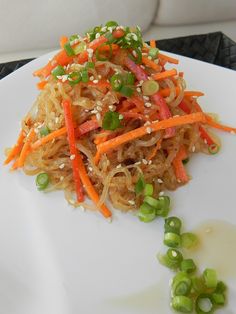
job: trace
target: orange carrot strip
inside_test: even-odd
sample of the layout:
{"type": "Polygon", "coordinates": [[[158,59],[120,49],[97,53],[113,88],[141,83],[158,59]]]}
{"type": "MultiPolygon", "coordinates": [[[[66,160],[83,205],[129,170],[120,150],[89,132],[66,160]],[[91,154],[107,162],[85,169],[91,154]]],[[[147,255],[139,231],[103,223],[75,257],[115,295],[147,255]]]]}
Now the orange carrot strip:
{"type": "MultiPolygon", "coordinates": [[[[97,49],[101,52],[111,51],[110,50],[110,46],[109,45],[105,45],[100,47],[97,49]]],[[[115,44],[111,44],[112,51],[116,50],[120,48],[119,45],[115,44]]]]}
{"type": "MultiPolygon", "coordinates": [[[[99,201],[99,196],[96,191],[90,180],[80,154],[78,151],[78,166],[81,180],[83,184],[88,195],[93,202],[97,205],[99,201]]],[[[105,205],[106,204],[102,204],[99,208],[98,206],[100,212],[102,213],[105,218],[109,218],[112,215],[110,211],[105,205]]]]}
{"type": "Polygon", "coordinates": [[[189,178],[188,177],[182,161],[187,158],[187,155],[186,150],[184,146],[181,146],[176,156],[173,161],[173,165],[175,173],[177,180],[179,180],[184,183],[187,182],[188,182],[189,178]]]}
{"type": "Polygon", "coordinates": [[[161,71],[162,67],[161,66],[157,64],[153,61],[148,58],[143,56],[142,59],[142,63],[146,65],[148,67],[149,67],[158,72],[161,71]]]}
{"type": "Polygon", "coordinates": [[[160,138],[157,142],[155,146],[148,157],[147,160],[150,160],[154,158],[157,152],[161,147],[161,145],[163,138],[160,138]]]}
{"type": "Polygon", "coordinates": [[[94,86],[92,87],[103,88],[101,89],[105,88],[109,88],[109,89],[111,88],[111,84],[105,80],[101,80],[99,81],[97,82],[99,83],[95,83],[92,81],[87,82],[89,83],[85,83],[89,86],[94,86]]]}
{"type": "Polygon", "coordinates": [[[234,134],[236,134],[236,128],[234,128],[229,126],[223,125],[214,121],[210,116],[206,115],[205,114],[206,118],[206,123],[210,126],[217,129],[227,132],[234,134]]]}
{"type": "Polygon", "coordinates": [[[190,96],[193,97],[193,96],[197,97],[204,96],[204,93],[199,91],[184,91],[184,95],[186,96],[190,96]]]}
{"type": "Polygon", "coordinates": [[[153,39],[151,39],[150,42],[150,47],[152,48],[156,48],[156,41],[153,39]]]}
{"type": "Polygon", "coordinates": [[[23,167],[25,161],[31,149],[31,143],[35,135],[35,133],[34,129],[31,129],[26,138],[26,140],[22,148],[18,161],[18,167],[23,167]]]}
{"type": "Polygon", "coordinates": [[[178,62],[180,61],[172,57],[165,55],[161,53],[159,53],[158,56],[159,58],[170,63],[176,64],[180,63],[178,62]]]}
{"type": "Polygon", "coordinates": [[[101,133],[100,137],[98,134],[94,140],[94,143],[97,145],[106,141],[107,141],[108,136],[111,134],[111,131],[107,130],[103,131],[105,130],[101,130],[100,135],[101,133]]]}
{"type": "Polygon", "coordinates": [[[12,166],[10,170],[13,171],[17,169],[18,168],[18,164],[19,158],[16,160],[15,161],[12,166]]]}
{"type": "Polygon", "coordinates": [[[41,81],[37,83],[37,87],[39,90],[43,90],[45,86],[48,82],[47,80],[42,80],[44,81],[41,81]]]}
{"type": "Polygon", "coordinates": [[[4,162],[4,166],[5,165],[12,161],[20,152],[22,148],[24,143],[22,142],[24,142],[25,134],[23,130],[21,130],[16,143],[12,148],[10,152],[4,162]]]}
{"type": "Polygon", "coordinates": [[[163,72],[157,73],[153,75],[152,76],[153,79],[156,80],[160,80],[168,78],[176,75],[177,74],[177,70],[175,69],[170,69],[172,70],[167,70],[163,72]]]}
{"type": "Polygon", "coordinates": [[[62,102],[63,110],[64,110],[65,122],[68,138],[69,147],[71,156],[70,157],[72,166],[74,182],[75,184],[75,190],[78,202],[83,202],[84,198],[83,187],[81,183],[80,170],[81,170],[79,165],[81,157],[78,153],[76,146],[75,135],[72,112],[71,107],[71,103],[69,100],[65,100],[62,102]]]}
{"type": "MultiPolygon", "coordinates": [[[[166,88],[159,90],[159,93],[164,97],[168,97],[170,94],[170,89],[169,88],[166,88]]],[[[176,93],[177,96],[180,92],[180,89],[177,85],[177,87],[175,87],[176,93]]]]}
{"type": "Polygon", "coordinates": [[[61,36],[60,39],[60,46],[63,50],[64,49],[64,45],[68,42],[68,37],[66,36],[61,36]]]}
{"type": "Polygon", "coordinates": [[[33,150],[36,149],[41,146],[44,145],[49,142],[58,137],[66,134],[67,132],[66,127],[63,127],[59,129],[55,131],[54,131],[47,135],[39,139],[31,145],[31,147],[33,150]]]}
{"type": "MultiPolygon", "coordinates": [[[[154,122],[148,126],[149,128],[150,127],[152,131],[156,131],[163,130],[168,128],[182,125],[187,124],[191,124],[199,122],[201,122],[205,123],[206,121],[206,117],[204,113],[194,113],[187,115],[182,116],[172,117],[168,119],[157,122],[154,122]]],[[[143,136],[147,134],[147,128],[146,126],[141,126],[143,127],[138,128],[109,140],[106,142],[98,145],[97,148],[99,154],[101,154],[105,153],[110,150],[115,149],[121,145],[127,142],[131,141],[135,139],[143,136]]]]}

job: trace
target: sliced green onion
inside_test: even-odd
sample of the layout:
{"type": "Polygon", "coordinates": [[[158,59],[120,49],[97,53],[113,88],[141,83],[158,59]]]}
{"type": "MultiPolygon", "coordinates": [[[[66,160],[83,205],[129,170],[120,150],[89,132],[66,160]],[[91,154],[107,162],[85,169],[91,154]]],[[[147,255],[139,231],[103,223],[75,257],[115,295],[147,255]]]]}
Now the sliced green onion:
{"type": "Polygon", "coordinates": [[[158,82],[157,82],[153,80],[146,80],[148,81],[144,81],[142,85],[142,89],[143,95],[148,96],[149,96],[153,95],[159,91],[159,86],[158,82]]]}
{"type": "Polygon", "coordinates": [[[177,217],[170,217],[166,219],[165,220],[165,224],[164,226],[165,232],[173,232],[177,234],[180,234],[180,232],[182,224],[181,220],[177,217]]]}
{"type": "Polygon", "coordinates": [[[106,42],[102,44],[96,49],[95,54],[97,60],[100,61],[106,61],[111,59],[113,51],[112,52],[112,47],[110,43],[108,42],[106,42]],[[108,56],[105,55],[100,52],[99,49],[100,48],[104,46],[106,46],[109,45],[109,52],[108,56]]]}
{"type": "Polygon", "coordinates": [[[193,310],[193,300],[191,298],[184,296],[176,296],[172,299],[171,304],[172,308],[177,311],[183,313],[191,313],[193,310]]]}
{"type": "Polygon", "coordinates": [[[188,163],[190,159],[188,158],[184,159],[182,162],[184,165],[188,163]]]}
{"type": "Polygon", "coordinates": [[[181,245],[183,248],[190,249],[194,247],[198,244],[198,238],[195,234],[188,232],[181,234],[181,245]]]}
{"type": "Polygon", "coordinates": [[[112,89],[116,91],[120,91],[120,90],[123,85],[123,76],[120,74],[115,74],[111,77],[110,81],[112,86],[112,89]]]}
{"type": "Polygon", "coordinates": [[[152,57],[154,60],[156,58],[159,52],[159,49],[157,48],[150,48],[148,55],[152,57]]]}
{"type": "Polygon", "coordinates": [[[215,270],[213,269],[208,269],[210,268],[206,269],[205,269],[203,273],[203,277],[205,282],[205,284],[207,288],[211,288],[215,289],[217,286],[217,274],[215,270]]]}
{"type": "Polygon", "coordinates": [[[69,42],[71,42],[77,39],[79,39],[79,38],[78,34],[74,34],[69,37],[69,42]]]}
{"type": "Polygon", "coordinates": [[[108,28],[109,27],[117,27],[118,25],[119,24],[115,21],[109,21],[104,25],[108,28]]]}
{"type": "Polygon", "coordinates": [[[64,46],[64,48],[66,52],[67,55],[70,56],[74,56],[75,54],[75,53],[69,42],[67,42],[64,46]]]}
{"type": "Polygon", "coordinates": [[[138,48],[134,48],[133,51],[135,52],[136,56],[132,55],[134,54],[129,54],[129,58],[133,60],[135,63],[140,64],[142,60],[142,53],[140,49],[138,48]]]}
{"type": "Polygon", "coordinates": [[[209,314],[213,313],[214,309],[214,307],[211,299],[211,295],[207,294],[201,294],[197,297],[196,302],[196,313],[199,314],[209,314]]]}
{"type": "Polygon", "coordinates": [[[156,217],[155,210],[155,208],[151,207],[149,204],[145,203],[143,203],[140,207],[140,208],[137,215],[138,215],[139,219],[144,222],[149,222],[153,221],[156,217]]]}
{"type": "Polygon", "coordinates": [[[174,296],[182,295],[186,295],[190,292],[192,284],[191,278],[184,272],[180,272],[173,278],[172,285],[172,292],[174,296]]]}
{"type": "Polygon", "coordinates": [[[144,202],[148,203],[148,204],[156,209],[159,207],[159,201],[156,199],[152,197],[147,195],[146,197],[145,195],[144,202]]]}
{"type": "Polygon", "coordinates": [[[181,252],[176,249],[172,248],[171,248],[169,249],[168,249],[166,254],[164,255],[160,254],[159,253],[157,257],[160,263],[165,266],[172,269],[177,269],[179,268],[181,263],[183,259],[181,252]]]}
{"type": "Polygon", "coordinates": [[[219,306],[223,306],[225,303],[225,296],[221,293],[213,293],[211,296],[212,301],[215,305],[219,306]]]}
{"type": "Polygon", "coordinates": [[[127,86],[122,86],[119,92],[123,95],[127,97],[131,97],[132,96],[134,91],[131,87],[127,86]]]}
{"type": "Polygon", "coordinates": [[[83,69],[80,71],[81,75],[81,79],[83,83],[87,83],[89,80],[88,72],[87,69],[83,69]]]}
{"type": "Polygon", "coordinates": [[[199,294],[200,293],[204,293],[207,289],[206,285],[205,284],[204,279],[201,277],[193,277],[192,280],[192,285],[195,292],[199,294]]]}
{"type": "Polygon", "coordinates": [[[224,282],[220,281],[218,281],[215,291],[217,293],[224,293],[227,289],[227,287],[224,282]]]}
{"type": "Polygon", "coordinates": [[[51,73],[57,80],[57,76],[61,76],[65,74],[65,68],[64,70],[63,66],[59,65],[53,69],[51,73]]]}
{"type": "Polygon", "coordinates": [[[147,196],[151,196],[153,193],[153,185],[151,184],[146,184],[144,190],[144,195],[147,196]]]}
{"type": "Polygon", "coordinates": [[[81,81],[82,77],[81,76],[81,72],[75,71],[71,73],[70,73],[68,77],[68,81],[71,86],[73,86],[77,84],[81,81]]]}
{"type": "Polygon", "coordinates": [[[193,260],[194,259],[184,259],[181,263],[180,267],[181,271],[183,271],[187,273],[193,273],[196,269],[196,265],[193,260]]]}
{"type": "Polygon", "coordinates": [[[102,124],[102,128],[105,130],[114,130],[120,127],[120,123],[119,114],[118,112],[109,111],[105,113],[102,124]]]}
{"type": "Polygon", "coordinates": [[[209,153],[213,155],[218,153],[220,149],[220,146],[214,143],[210,145],[209,144],[208,149],[209,153]]]}
{"type": "Polygon", "coordinates": [[[86,67],[87,69],[92,68],[92,69],[96,67],[95,66],[94,62],[87,62],[86,67]]]}
{"type": "Polygon", "coordinates": [[[156,211],[156,214],[159,216],[166,217],[168,215],[170,208],[170,198],[167,196],[160,196],[158,199],[159,203],[158,207],[156,211]]]}
{"type": "Polygon", "coordinates": [[[134,85],[135,80],[135,76],[131,73],[129,71],[126,75],[125,79],[125,83],[128,85],[134,85]]]}
{"type": "Polygon", "coordinates": [[[37,175],[36,180],[36,185],[38,190],[43,190],[48,186],[49,182],[49,177],[47,173],[41,173],[37,175]]]}
{"type": "MultiPolygon", "coordinates": [[[[138,195],[143,191],[145,186],[145,182],[143,176],[140,176],[138,180],[135,185],[135,193],[138,195]]],[[[144,200],[145,202],[145,199],[144,200]]]]}
{"type": "Polygon", "coordinates": [[[86,44],[85,42],[80,42],[80,43],[76,45],[76,46],[72,48],[74,52],[75,55],[77,55],[85,50],[86,44]]]}
{"type": "Polygon", "coordinates": [[[181,240],[180,236],[178,234],[169,232],[167,233],[165,233],[164,237],[164,241],[163,241],[166,246],[171,247],[175,247],[173,248],[180,246],[181,240]]]}
{"type": "Polygon", "coordinates": [[[50,130],[47,126],[43,126],[42,129],[41,127],[39,132],[41,137],[48,135],[50,132],[50,130]]]}

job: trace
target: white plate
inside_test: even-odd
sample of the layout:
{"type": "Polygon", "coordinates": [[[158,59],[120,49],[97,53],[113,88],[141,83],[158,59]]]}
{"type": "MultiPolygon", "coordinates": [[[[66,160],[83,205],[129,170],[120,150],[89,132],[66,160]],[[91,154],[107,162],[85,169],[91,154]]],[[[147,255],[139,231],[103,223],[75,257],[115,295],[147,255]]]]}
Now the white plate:
{"type": "MultiPolygon", "coordinates": [[[[168,303],[169,288],[168,283],[172,274],[158,263],[155,256],[162,247],[163,229],[163,221],[159,220],[149,224],[141,223],[134,215],[115,212],[112,224],[107,223],[99,214],[88,212],[84,213],[67,205],[62,192],[43,194],[36,190],[33,177],[27,177],[19,172],[11,174],[7,167],[1,167],[0,181],[1,201],[0,234],[0,313],[9,314],[89,314],[93,313],[100,314],[138,314],[171,313],[168,303]]],[[[220,134],[223,144],[221,152],[217,156],[209,157],[200,154],[194,157],[188,166],[189,172],[193,178],[188,185],[171,194],[173,213],[183,218],[189,230],[208,219],[220,219],[236,224],[235,185],[236,169],[235,165],[236,147],[236,138],[229,134],[220,134]]],[[[189,89],[203,90],[206,96],[201,99],[201,104],[205,111],[219,113],[221,120],[236,126],[236,109],[235,105],[236,93],[236,72],[179,56],[180,63],[179,69],[184,70],[189,89]]],[[[37,80],[32,77],[32,72],[46,63],[50,54],[33,61],[7,77],[0,82],[0,94],[1,104],[0,108],[1,126],[0,138],[1,152],[1,164],[4,158],[3,153],[4,148],[14,143],[19,129],[19,122],[33,102],[38,92],[35,86],[37,80]]],[[[232,313],[236,306],[236,285],[235,276],[227,280],[230,290],[228,307],[220,313],[232,313]]]]}

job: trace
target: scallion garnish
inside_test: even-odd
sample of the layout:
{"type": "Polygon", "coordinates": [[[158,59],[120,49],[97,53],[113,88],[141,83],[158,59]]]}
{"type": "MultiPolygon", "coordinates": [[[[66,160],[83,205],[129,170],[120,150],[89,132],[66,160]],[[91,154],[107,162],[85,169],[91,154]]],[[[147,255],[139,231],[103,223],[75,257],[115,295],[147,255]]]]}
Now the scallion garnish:
{"type": "Polygon", "coordinates": [[[81,76],[81,72],[75,71],[71,73],[70,73],[68,77],[68,81],[71,86],[73,86],[77,84],[81,81],[82,77],[81,76]]]}
{"type": "Polygon", "coordinates": [[[152,58],[155,59],[157,56],[159,52],[159,49],[157,48],[150,48],[148,55],[152,58]]]}
{"type": "Polygon", "coordinates": [[[194,247],[198,244],[198,238],[195,234],[188,232],[181,234],[181,245],[183,248],[190,249],[194,247]]]}
{"type": "Polygon", "coordinates": [[[77,55],[85,50],[86,44],[85,42],[80,42],[80,43],[76,45],[76,46],[72,48],[74,52],[75,55],[77,55]]]}
{"type": "Polygon", "coordinates": [[[102,44],[96,49],[95,53],[96,59],[99,61],[105,61],[110,60],[110,59],[112,56],[112,47],[110,43],[108,42],[102,44]],[[102,51],[98,50],[104,46],[108,46],[107,45],[109,46],[108,56],[105,52],[100,52],[102,51]]]}
{"type": "Polygon", "coordinates": [[[38,190],[43,190],[48,186],[49,182],[49,177],[47,173],[41,173],[37,175],[36,180],[36,185],[38,190]]]}
{"type": "Polygon", "coordinates": [[[153,95],[159,91],[159,86],[158,82],[157,82],[153,80],[148,80],[144,82],[143,81],[142,87],[143,95],[148,96],[149,96],[153,95]]]}
{"type": "Polygon", "coordinates": [[[196,265],[193,260],[194,259],[184,259],[181,263],[180,267],[181,271],[183,271],[187,273],[193,273],[196,269],[196,265]]]}
{"type": "Polygon", "coordinates": [[[83,69],[80,71],[81,75],[81,79],[83,83],[87,83],[89,80],[88,72],[87,69],[83,69]]]}
{"type": "Polygon", "coordinates": [[[125,83],[128,85],[134,85],[135,79],[135,77],[132,73],[128,72],[125,77],[125,83]]]}
{"type": "Polygon", "coordinates": [[[39,132],[41,137],[48,135],[50,133],[50,129],[46,126],[42,126],[44,127],[40,128],[39,132]]]}
{"type": "Polygon", "coordinates": [[[111,78],[110,80],[112,87],[113,90],[116,91],[120,91],[120,90],[123,85],[123,77],[122,75],[118,73],[119,74],[114,74],[111,78]]]}
{"type": "Polygon", "coordinates": [[[138,48],[134,48],[133,51],[133,55],[132,52],[130,55],[129,53],[129,58],[133,60],[135,63],[140,64],[142,60],[142,53],[140,49],[138,48]]]}
{"type": "Polygon", "coordinates": [[[206,287],[209,288],[215,289],[217,286],[217,274],[215,270],[213,269],[208,269],[210,268],[206,269],[205,269],[203,273],[203,277],[206,287]]]}
{"type": "Polygon", "coordinates": [[[181,240],[180,236],[178,234],[170,232],[166,232],[164,236],[164,240],[163,241],[166,246],[175,248],[176,247],[180,246],[181,240]]]}
{"type": "Polygon", "coordinates": [[[172,294],[175,296],[183,295],[187,295],[190,291],[192,286],[192,282],[190,277],[184,272],[180,272],[173,278],[172,285],[172,294]]]}
{"type": "Polygon", "coordinates": [[[119,114],[118,112],[109,111],[105,113],[102,124],[102,128],[105,130],[114,130],[120,127],[120,123],[119,114]]]}
{"type": "Polygon", "coordinates": [[[138,180],[135,185],[135,191],[136,195],[139,195],[144,190],[145,186],[145,182],[143,176],[140,176],[138,180]]]}
{"type": "Polygon", "coordinates": [[[220,149],[220,146],[215,143],[214,143],[210,145],[209,144],[208,149],[209,153],[213,155],[218,153],[220,149]]]}
{"type": "Polygon", "coordinates": [[[95,66],[94,62],[87,62],[86,67],[87,69],[91,68],[91,69],[95,68],[95,66]]]}
{"type": "Polygon", "coordinates": [[[115,21],[109,21],[104,25],[108,28],[109,27],[113,27],[111,28],[115,27],[114,28],[118,26],[118,23],[115,21]]]}
{"type": "Polygon", "coordinates": [[[196,302],[196,313],[199,314],[209,314],[213,313],[214,308],[212,300],[210,294],[201,294],[197,297],[196,302]]]}
{"type": "Polygon", "coordinates": [[[70,56],[74,56],[75,54],[75,53],[69,42],[67,42],[64,46],[64,48],[66,52],[67,55],[70,56]]]}
{"type": "Polygon", "coordinates": [[[177,269],[179,268],[181,263],[183,259],[183,257],[180,251],[176,249],[172,248],[169,248],[167,251],[167,253],[163,255],[162,254],[158,254],[158,256],[157,256],[160,263],[165,266],[172,269],[177,269]]]}
{"type": "Polygon", "coordinates": [[[63,66],[59,65],[53,69],[51,73],[57,80],[57,76],[60,76],[65,75],[65,68],[64,70],[63,66]]]}
{"type": "Polygon", "coordinates": [[[153,193],[153,185],[151,184],[146,184],[144,190],[144,195],[147,196],[151,196],[153,193]]]}
{"type": "Polygon", "coordinates": [[[173,232],[177,234],[180,234],[180,232],[182,224],[181,220],[177,217],[167,217],[169,218],[165,219],[165,223],[164,226],[165,232],[173,232]]]}
{"type": "Polygon", "coordinates": [[[153,221],[156,217],[155,208],[154,208],[148,204],[147,203],[143,203],[140,207],[140,208],[137,215],[138,215],[139,219],[143,222],[149,222],[153,221]]]}
{"type": "Polygon", "coordinates": [[[127,97],[131,97],[133,95],[134,91],[135,90],[128,86],[122,86],[120,90],[119,91],[121,94],[127,97]]]}
{"type": "Polygon", "coordinates": [[[177,311],[183,313],[191,313],[193,310],[193,300],[191,298],[184,296],[176,296],[172,298],[171,304],[172,308],[177,311]]]}

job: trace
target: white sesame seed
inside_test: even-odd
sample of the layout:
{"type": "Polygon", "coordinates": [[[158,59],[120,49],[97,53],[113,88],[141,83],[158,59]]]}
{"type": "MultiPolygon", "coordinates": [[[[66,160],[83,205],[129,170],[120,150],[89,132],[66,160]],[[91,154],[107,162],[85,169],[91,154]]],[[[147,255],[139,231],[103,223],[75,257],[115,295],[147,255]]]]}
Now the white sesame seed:
{"type": "Polygon", "coordinates": [[[91,114],[97,114],[98,113],[97,109],[93,109],[92,111],[91,109],[91,114]]]}
{"type": "Polygon", "coordinates": [[[139,84],[141,85],[145,82],[142,80],[138,82],[140,83],[139,84]]]}
{"type": "Polygon", "coordinates": [[[145,107],[149,108],[153,105],[149,102],[147,102],[143,105],[145,105],[145,107]]]}
{"type": "Polygon", "coordinates": [[[142,159],[142,163],[146,165],[148,164],[148,161],[146,159],[142,159]]]}
{"type": "Polygon", "coordinates": [[[152,160],[149,160],[148,165],[151,165],[152,164],[152,160]]]}
{"type": "Polygon", "coordinates": [[[176,180],[178,181],[176,182],[181,183],[181,180],[179,179],[176,180]]]}
{"type": "Polygon", "coordinates": [[[159,196],[163,196],[164,195],[164,191],[160,191],[159,194],[159,196]]]}
{"type": "Polygon", "coordinates": [[[204,138],[204,143],[207,144],[208,144],[207,140],[205,139],[204,138]]]}
{"type": "Polygon", "coordinates": [[[132,53],[134,56],[135,57],[137,57],[137,54],[135,50],[133,50],[132,53]]]}
{"type": "Polygon", "coordinates": [[[144,125],[145,126],[151,125],[151,122],[150,121],[146,121],[144,125]]]}
{"type": "Polygon", "coordinates": [[[107,30],[107,27],[105,26],[101,28],[101,31],[104,32],[107,30]]]}
{"type": "Polygon", "coordinates": [[[181,115],[175,115],[172,117],[179,117],[181,115]]]}
{"type": "Polygon", "coordinates": [[[123,166],[120,164],[115,167],[118,169],[122,167],[123,166]]]}
{"type": "Polygon", "coordinates": [[[98,75],[98,79],[101,79],[103,77],[100,75],[98,75]]]}
{"type": "Polygon", "coordinates": [[[79,207],[81,211],[85,212],[85,210],[84,206],[80,205],[79,207]]]}
{"type": "Polygon", "coordinates": [[[88,169],[91,173],[93,170],[94,169],[90,166],[89,165],[88,169]]]}
{"type": "Polygon", "coordinates": [[[145,100],[149,100],[150,98],[147,96],[143,96],[144,101],[145,100]]]}
{"type": "Polygon", "coordinates": [[[34,130],[36,134],[39,133],[39,129],[38,128],[34,128],[34,130]]]}
{"type": "Polygon", "coordinates": [[[231,130],[230,133],[234,135],[236,134],[235,131],[231,130]]]}
{"type": "Polygon", "coordinates": [[[115,111],[116,107],[113,105],[109,105],[108,107],[110,110],[111,111],[115,111]]]}
{"type": "Polygon", "coordinates": [[[63,181],[64,180],[64,176],[60,176],[60,181],[63,181]]]}
{"type": "Polygon", "coordinates": [[[100,113],[103,109],[99,106],[96,107],[97,111],[100,111],[100,113]]]}
{"type": "Polygon", "coordinates": [[[74,205],[75,204],[75,200],[71,199],[70,198],[69,202],[74,205]]]}
{"type": "Polygon", "coordinates": [[[93,83],[96,84],[98,83],[98,80],[93,80],[93,83]]]}
{"type": "Polygon", "coordinates": [[[100,37],[100,33],[96,33],[95,37],[96,39],[100,37]]]}
{"type": "Polygon", "coordinates": [[[122,114],[119,114],[119,120],[122,120],[124,118],[122,114]]]}
{"type": "Polygon", "coordinates": [[[194,145],[192,148],[192,152],[195,152],[196,148],[194,145]]]}
{"type": "Polygon", "coordinates": [[[144,52],[143,51],[142,56],[147,56],[148,54],[144,52]]]}
{"type": "Polygon", "coordinates": [[[65,167],[65,164],[63,163],[59,165],[59,168],[62,169],[65,167]]]}
{"type": "Polygon", "coordinates": [[[141,92],[141,88],[137,87],[139,88],[136,88],[137,92],[141,93],[139,92],[141,92]]]}
{"type": "Polygon", "coordinates": [[[152,133],[152,128],[148,127],[147,126],[146,131],[149,135],[150,134],[152,133]]]}
{"type": "Polygon", "coordinates": [[[55,123],[58,123],[59,121],[59,117],[56,117],[55,119],[55,123]]]}
{"type": "Polygon", "coordinates": [[[159,178],[157,180],[158,183],[162,184],[163,182],[163,180],[159,178]]]}
{"type": "Polygon", "coordinates": [[[131,205],[135,205],[135,201],[134,200],[130,200],[127,202],[131,205]]]}
{"type": "Polygon", "coordinates": [[[145,69],[145,66],[141,65],[139,66],[143,69],[145,69]]]}
{"type": "Polygon", "coordinates": [[[141,163],[141,161],[139,161],[134,164],[135,165],[140,165],[141,163]]]}
{"type": "Polygon", "coordinates": [[[93,49],[89,48],[87,50],[88,54],[93,54],[93,49]]]}
{"type": "Polygon", "coordinates": [[[88,113],[90,111],[87,109],[85,109],[85,112],[88,113]]]}
{"type": "Polygon", "coordinates": [[[113,31],[113,27],[108,27],[108,31],[112,33],[113,31]]]}
{"type": "Polygon", "coordinates": [[[75,154],[73,154],[70,156],[70,160],[74,160],[75,158],[75,154]]]}
{"type": "Polygon", "coordinates": [[[101,114],[100,113],[96,113],[96,119],[99,120],[101,119],[101,114]]]}
{"type": "Polygon", "coordinates": [[[94,76],[90,76],[89,80],[90,78],[90,81],[92,81],[94,80],[94,76]]]}
{"type": "Polygon", "coordinates": [[[149,58],[147,59],[152,60],[152,57],[150,56],[147,57],[149,58]]]}
{"type": "Polygon", "coordinates": [[[97,103],[96,101],[97,106],[103,106],[103,103],[102,102],[98,100],[97,103]]]}

